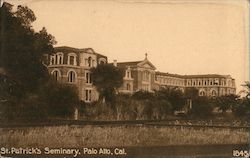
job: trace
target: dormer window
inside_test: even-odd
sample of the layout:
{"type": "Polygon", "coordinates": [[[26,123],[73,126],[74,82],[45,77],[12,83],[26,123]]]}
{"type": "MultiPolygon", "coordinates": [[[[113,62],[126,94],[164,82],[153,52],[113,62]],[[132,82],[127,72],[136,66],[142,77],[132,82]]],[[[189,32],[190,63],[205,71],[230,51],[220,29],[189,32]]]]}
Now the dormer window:
{"type": "Polygon", "coordinates": [[[63,53],[58,53],[57,52],[56,57],[57,62],[55,63],[59,64],[63,64],[63,53]]]}
{"type": "Polygon", "coordinates": [[[50,65],[54,65],[56,61],[56,59],[55,55],[51,55],[50,58],[50,65]]]}
{"type": "Polygon", "coordinates": [[[72,53],[69,53],[68,56],[68,65],[77,65],[76,62],[76,54],[72,53]]]}

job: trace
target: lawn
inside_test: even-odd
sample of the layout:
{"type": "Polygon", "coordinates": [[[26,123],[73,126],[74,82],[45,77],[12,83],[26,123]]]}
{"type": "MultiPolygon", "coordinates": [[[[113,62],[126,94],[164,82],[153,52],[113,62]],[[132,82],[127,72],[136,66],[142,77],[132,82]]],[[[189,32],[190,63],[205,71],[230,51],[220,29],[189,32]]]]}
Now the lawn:
{"type": "Polygon", "coordinates": [[[0,128],[0,146],[9,147],[44,147],[48,146],[53,147],[81,147],[85,146],[92,147],[104,146],[108,147],[117,146],[157,146],[180,145],[190,145],[221,144],[250,144],[250,131],[242,129],[215,128],[207,127],[198,128],[188,127],[151,126],[141,125],[108,125],[104,126],[98,125],[76,125],[74,126],[59,126],[41,127],[9,128],[0,128]]]}

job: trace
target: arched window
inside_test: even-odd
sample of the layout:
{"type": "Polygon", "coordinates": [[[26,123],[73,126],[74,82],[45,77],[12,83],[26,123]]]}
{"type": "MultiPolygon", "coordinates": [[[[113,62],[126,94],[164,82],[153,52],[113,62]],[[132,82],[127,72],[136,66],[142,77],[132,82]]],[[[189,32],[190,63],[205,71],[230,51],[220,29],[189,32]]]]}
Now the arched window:
{"type": "Polygon", "coordinates": [[[68,56],[68,65],[77,65],[76,62],[76,54],[72,53],[69,53],[68,56]]]}
{"type": "Polygon", "coordinates": [[[215,90],[212,90],[212,94],[211,92],[212,96],[216,96],[217,94],[215,90]]]}
{"type": "Polygon", "coordinates": [[[56,61],[55,60],[55,55],[51,55],[50,58],[50,65],[54,65],[56,61]]]}
{"type": "Polygon", "coordinates": [[[205,96],[205,90],[204,92],[203,90],[199,92],[200,97],[201,96],[205,96]]]}
{"type": "Polygon", "coordinates": [[[74,71],[70,71],[68,74],[68,82],[71,83],[75,83],[76,81],[76,73],[74,71]]]}
{"type": "Polygon", "coordinates": [[[106,63],[106,59],[104,58],[100,58],[99,60],[99,64],[105,64],[106,63]]]}
{"type": "Polygon", "coordinates": [[[57,53],[56,55],[57,57],[56,58],[57,62],[55,63],[59,64],[63,64],[63,53],[57,53]]]}
{"type": "Polygon", "coordinates": [[[58,81],[60,76],[60,72],[58,70],[54,70],[53,72],[52,70],[52,75],[55,80],[58,81]]]}

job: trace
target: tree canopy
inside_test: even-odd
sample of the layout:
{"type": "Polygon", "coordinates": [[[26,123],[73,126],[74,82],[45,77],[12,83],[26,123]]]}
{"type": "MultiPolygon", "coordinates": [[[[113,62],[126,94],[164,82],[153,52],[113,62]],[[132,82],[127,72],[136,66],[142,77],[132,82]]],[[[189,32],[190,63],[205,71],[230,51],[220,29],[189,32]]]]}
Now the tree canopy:
{"type": "Polygon", "coordinates": [[[104,97],[107,101],[111,101],[116,89],[120,87],[123,83],[123,75],[122,71],[118,68],[110,64],[101,64],[96,67],[91,69],[93,84],[94,85],[98,88],[97,89],[101,96],[100,98],[102,99],[104,97]]]}
{"type": "Polygon", "coordinates": [[[13,11],[13,6],[5,2],[0,9],[0,31],[0,48],[1,52],[0,57],[0,67],[4,69],[8,75],[14,80],[22,87],[24,92],[28,91],[28,92],[32,91],[38,87],[39,83],[48,79],[48,73],[46,67],[43,65],[42,60],[44,54],[47,53],[53,52],[53,46],[56,42],[53,36],[47,33],[46,29],[44,27],[41,31],[37,32],[32,28],[32,24],[36,19],[35,15],[32,10],[27,7],[23,6],[18,6],[16,10],[17,11],[13,11]]]}

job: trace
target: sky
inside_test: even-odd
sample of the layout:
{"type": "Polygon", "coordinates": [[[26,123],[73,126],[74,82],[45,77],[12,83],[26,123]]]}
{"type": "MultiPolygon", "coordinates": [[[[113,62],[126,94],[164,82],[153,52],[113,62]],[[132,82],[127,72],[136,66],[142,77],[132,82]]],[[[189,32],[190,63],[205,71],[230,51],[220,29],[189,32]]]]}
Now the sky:
{"type": "Polygon", "coordinates": [[[244,81],[249,81],[249,11],[249,3],[245,0],[204,0],[200,1],[194,0],[158,0],[154,1],[144,0],[139,0],[135,1],[129,0],[96,0],[92,1],[82,0],[4,0],[15,5],[25,5],[34,11],[37,19],[33,24],[34,29],[38,31],[45,27],[49,33],[55,36],[57,42],[56,46],[67,46],[79,48],[84,48],[91,47],[97,52],[107,56],[109,61],[117,60],[118,62],[143,60],[147,52],[148,58],[157,69],[159,71],[183,75],[188,74],[214,74],[231,75],[236,81],[237,91],[239,92],[244,81]]]}

